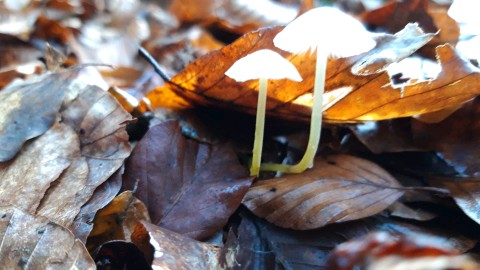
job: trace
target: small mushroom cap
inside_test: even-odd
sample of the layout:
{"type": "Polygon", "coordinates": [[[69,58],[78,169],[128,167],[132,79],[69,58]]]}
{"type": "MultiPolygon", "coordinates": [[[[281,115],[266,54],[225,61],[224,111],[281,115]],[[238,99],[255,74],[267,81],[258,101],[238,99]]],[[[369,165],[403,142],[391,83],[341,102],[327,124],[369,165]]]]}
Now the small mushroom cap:
{"type": "Polygon", "coordinates": [[[321,7],[310,10],[297,18],[289,24],[280,32],[276,36],[273,41],[276,47],[292,53],[304,53],[309,51],[312,53],[317,49],[326,51],[330,55],[336,57],[347,57],[359,54],[367,51],[373,48],[376,43],[373,39],[371,33],[367,31],[359,21],[347,14],[335,8],[327,7],[321,7]]]}
{"type": "Polygon", "coordinates": [[[236,61],[224,74],[240,83],[248,80],[264,78],[269,79],[289,79],[295,81],[302,81],[301,77],[294,65],[277,53],[267,49],[263,49],[254,52],[236,61]]]}

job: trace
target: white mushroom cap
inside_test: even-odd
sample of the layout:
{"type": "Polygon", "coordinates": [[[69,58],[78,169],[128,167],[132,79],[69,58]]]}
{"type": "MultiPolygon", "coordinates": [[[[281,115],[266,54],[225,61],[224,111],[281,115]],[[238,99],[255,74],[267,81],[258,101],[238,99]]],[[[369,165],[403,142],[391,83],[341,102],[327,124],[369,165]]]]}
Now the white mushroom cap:
{"type": "Polygon", "coordinates": [[[363,25],[359,21],[347,14],[335,8],[327,7],[321,7],[310,10],[299,17],[286,26],[281,32],[277,34],[273,41],[276,47],[292,53],[304,53],[308,51],[312,53],[317,49],[326,51],[330,55],[337,57],[346,57],[356,55],[372,49],[376,43],[372,38],[372,34],[365,29],[363,25]]]}
{"type": "Polygon", "coordinates": [[[269,79],[289,79],[295,81],[302,81],[301,77],[294,65],[277,53],[267,49],[263,49],[254,52],[236,61],[224,74],[239,82],[243,82],[248,80],[264,78],[269,79]]]}

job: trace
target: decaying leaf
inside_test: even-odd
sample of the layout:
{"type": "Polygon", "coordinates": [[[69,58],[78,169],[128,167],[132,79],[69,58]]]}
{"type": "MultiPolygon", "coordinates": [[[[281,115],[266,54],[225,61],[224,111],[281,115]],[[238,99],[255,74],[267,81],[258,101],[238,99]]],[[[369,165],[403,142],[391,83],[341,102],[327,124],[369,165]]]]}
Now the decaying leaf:
{"type": "MultiPolygon", "coordinates": [[[[79,211],[81,206],[92,195],[90,194],[81,193],[87,184],[87,178],[89,170],[86,160],[80,156],[79,150],[73,158],[70,166],[52,183],[42,199],[35,214],[49,218],[59,224],[68,228],[72,223],[79,211]]],[[[78,143],[78,138],[76,142],[78,143]]]]}
{"type": "Polygon", "coordinates": [[[251,184],[252,178],[248,177],[248,173],[244,167],[240,165],[235,153],[228,144],[206,145],[184,137],[177,122],[173,121],[168,121],[152,127],[136,146],[126,164],[126,171],[124,177],[124,184],[126,189],[132,189],[138,181],[137,195],[147,206],[153,223],[177,232],[196,238],[204,238],[212,235],[226,223],[229,217],[237,208],[251,184]]]}
{"type": "Polygon", "coordinates": [[[480,114],[480,99],[476,98],[466,103],[455,112],[439,123],[426,123],[413,119],[397,119],[388,121],[374,122],[368,122],[356,125],[351,127],[357,137],[374,153],[414,151],[425,151],[427,150],[439,152],[448,161],[449,165],[453,166],[458,174],[466,176],[477,176],[480,171],[480,165],[478,157],[480,150],[479,138],[480,127],[476,119],[480,114]]]}
{"type": "Polygon", "coordinates": [[[0,93],[0,130],[0,162],[4,162],[12,159],[22,146],[25,141],[36,137],[42,134],[53,125],[58,115],[58,112],[63,101],[65,92],[64,88],[70,84],[72,77],[77,73],[71,71],[49,74],[40,78],[37,81],[29,82],[3,89],[0,93]]]}
{"type": "Polygon", "coordinates": [[[456,203],[462,210],[469,217],[476,222],[480,224],[480,178],[463,178],[441,177],[434,177],[430,179],[430,184],[443,188],[448,189],[456,203]]]}
{"type": "Polygon", "coordinates": [[[154,225],[147,222],[143,222],[136,227],[132,237],[134,243],[141,242],[137,246],[141,245],[147,240],[154,249],[152,267],[154,269],[196,269],[201,270],[216,269],[218,265],[219,248],[213,246],[208,244],[196,241],[185,236],[154,225]]]}
{"type": "Polygon", "coordinates": [[[328,224],[349,221],[377,214],[386,208],[403,195],[400,184],[387,172],[372,162],[351,156],[339,155],[329,157],[325,160],[321,159],[316,160],[314,168],[301,174],[295,175],[287,175],[279,178],[256,182],[248,192],[243,200],[243,204],[258,216],[264,218],[278,226],[302,230],[318,228],[328,224]]]}
{"type": "MultiPolygon", "coordinates": [[[[327,122],[350,122],[370,120],[379,120],[410,116],[439,110],[463,103],[476,95],[479,88],[471,85],[478,85],[478,69],[459,56],[451,46],[446,45],[436,48],[442,70],[438,77],[429,81],[405,85],[401,87],[393,87],[387,73],[382,71],[390,64],[401,60],[417,50],[432,38],[432,34],[426,34],[414,25],[407,25],[405,29],[393,36],[389,35],[379,36],[380,41],[375,49],[362,55],[349,58],[330,59],[328,64],[324,110],[326,110],[324,117],[327,122]]],[[[171,79],[172,83],[152,91],[147,96],[155,107],[162,107],[164,98],[161,93],[174,92],[182,98],[201,105],[212,105],[254,113],[256,105],[258,82],[254,80],[241,83],[236,82],[224,75],[225,71],[238,59],[256,50],[267,48],[279,52],[296,66],[304,80],[299,83],[283,80],[269,82],[269,98],[267,102],[267,113],[280,118],[309,120],[312,97],[309,92],[313,88],[314,68],[314,60],[310,54],[300,55],[287,54],[274,47],[271,39],[282,29],[277,27],[249,33],[230,45],[196,60],[171,79]]]]}
{"type": "Polygon", "coordinates": [[[68,126],[61,123],[57,123],[50,128],[46,133],[32,141],[27,143],[13,160],[7,163],[2,163],[0,169],[0,205],[6,205],[10,204],[30,213],[35,213],[36,209],[50,185],[55,181],[70,164],[72,159],[79,154],[79,141],[77,136],[73,130],[68,126]]]}
{"type": "Polygon", "coordinates": [[[257,28],[274,25],[283,25],[293,20],[298,14],[297,8],[269,0],[259,0],[252,2],[247,2],[235,0],[228,0],[224,1],[214,0],[204,0],[200,1],[184,0],[176,0],[171,2],[170,10],[179,20],[186,23],[197,22],[204,24],[216,24],[228,30],[241,34],[258,29],[257,28]]]}
{"type": "Polygon", "coordinates": [[[95,264],[81,241],[75,239],[74,235],[65,228],[54,223],[43,217],[33,216],[13,207],[0,206],[0,236],[2,244],[0,248],[0,263],[4,269],[96,269],[95,264]]]}
{"type": "Polygon", "coordinates": [[[137,224],[142,220],[150,222],[150,218],[146,206],[141,201],[134,197],[131,191],[125,191],[116,197],[106,206],[99,211],[97,213],[93,222],[94,226],[89,236],[87,247],[89,249],[100,246],[104,243],[113,240],[123,240],[130,241],[130,236],[137,224]]]}
{"type": "Polygon", "coordinates": [[[450,246],[443,245],[437,241],[425,235],[397,235],[384,232],[373,232],[364,237],[363,239],[350,241],[339,246],[333,251],[329,258],[328,265],[328,269],[349,270],[358,269],[359,267],[374,270],[392,269],[405,270],[438,269],[453,269],[474,270],[480,267],[473,259],[462,255],[450,246]]]}
{"type": "Polygon", "coordinates": [[[90,170],[87,182],[91,192],[117,170],[122,165],[125,158],[129,156],[130,152],[130,147],[128,141],[128,136],[125,130],[125,123],[132,118],[112,96],[105,91],[95,86],[88,86],[82,89],[77,97],[62,111],[62,115],[64,122],[72,127],[79,134],[82,156],[86,157],[89,167],[96,170],[90,170]]]}
{"type": "Polygon", "coordinates": [[[86,243],[88,235],[89,235],[93,227],[93,222],[96,212],[106,206],[109,202],[113,200],[120,190],[122,185],[121,170],[118,170],[106,181],[97,188],[91,197],[86,204],[81,207],[79,212],[69,229],[74,233],[76,237],[80,239],[82,242],[86,243]]]}
{"type": "Polygon", "coordinates": [[[394,33],[401,30],[407,24],[413,22],[419,23],[420,27],[426,31],[432,33],[437,33],[436,37],[426,46],[432,49],[447,42],[454,46],[457,42],[460,34],[460,29],[458,25],[447,13],[446,8],[436,8],[431,6],[429,0],[407,0],[403,1],[392,1],[377,9],[366,11],[361,16],[361,20],[371,27],[394,33]]]}
{"type": "Polygon", "coordinates": [[[253,217],[249,214],[242,213],[240,226],[231,228],[228,234],[225,245],[221,250],[220,261],[222,267],[229,269],[250,269],[254,267],[261,269],[327,269],[327,257],[335,247],[349,240],[367,235],[371,231],[383,231],[398,235],[427,236],[438,241],[441,246],[453,247],[461,252],[465,252],[473,247],[477,241],[457,234],[459,230],[448,229],[441,232],[436,232],[432,224],[423,226],[415,225],[383,218],[378,216],[349,222],[334,224],[314,230],[298,231],[280,228],[258,218],[253,217]]]}

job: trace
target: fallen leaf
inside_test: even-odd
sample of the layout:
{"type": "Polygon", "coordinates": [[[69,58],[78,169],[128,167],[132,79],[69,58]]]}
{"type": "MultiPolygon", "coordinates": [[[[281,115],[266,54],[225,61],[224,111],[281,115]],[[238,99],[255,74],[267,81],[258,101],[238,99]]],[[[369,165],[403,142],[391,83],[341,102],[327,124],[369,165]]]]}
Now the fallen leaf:
{"type": "Polygon", "coordinates": [[[388,208],[389,215],[394,217],[398,217],[400,218],[421,221],[426,221],[434,219],[437,215],[431,212],[426,211],[421,209],[414,209],[404,204],[397,201],[388,208]]]}
{"type": "Polygon", "coordinates": [[[261,219],[253,217],[250,213],[240,212],[241,220],[239,226],[232,226],[229,232],[224,246],[221,250],[220,265],[227,269],[242,269],[256,267],[260,269],[331,269],[326,266],[328,256],[334,248],[349,240],[367,235],[371,231],[384,231],[398,235],[425,235],[436,240],[442,245],[453,247],[461,252],[465,252],[475,246],[476,240],[459,235],[460,229],[447,229],[440,232],[435,230],[437,225],[435,222],[421,226],[393,220],[378,216],[349,222],[333,224],[318,229],[301,231],[279,228],[261,219]]]}
{"type": "Polygon", "coordinates": [[[480,164],[477,157],[480,150],[477,135],[480,131],[480,127],[475,119],[480,114],[480,99],[476,98],[466,103],[459,109],[441,122],[431,124],[409,118],[377,122],[367,122],[350,127],[359,140],[369,148],[373,153],[395,152],[416,151],[435,151],[441,154],[444,159],[453,167],[457,173],[466,176],[477,176],[480,172],[480,164]]]}
{"type": "MultiPolygon", "coordinates": [[[[383,30],[392,33],[399,31],[407,24],[413,22],[417,22],[424,31],[431,33],[437,33],[436,37],[424,48],[422,48],[422,52],[426,50],[432,51],[437,46],[448,42],[455,47],[460,35],[460,29],[457,23],[447,14],[447,10],[444,8],[432,7],[429,0],[406,0],[404,1],[392,1],[377,9],[366,11],[360,17],[362,21],[366,23],[369,27],[383,30]]],[[[431,57],[435,57],[432,53],[431,57]]]]}
{"type": "Polygon", "coordinates": [[[479,83],[479,69],[475,67],[468,61],[459,56],[455,50],[449,45],[446,45],[437,47],[437,54],[442,70],[437,78],[423,82],[416,83],[399,88],[392,87],[385,73],[371,82],[366,78],[367,83],[354,91],[331,107],[325,114],[324,117],[335,121],[374,120],[380,120],[411,116],[436,111],[466,102],[474,97],[478,94],[476,88],[471,86],[479,83]]]}
{"type": "Polygon", "coordinates": [[[74,234],[78,238],[84,243],[87,243],[87,238],[91,231],[93,227],[93,222],[96,212],[106,206],[109,202],[113,200],[120,190],[122,185],[121,170],[116,171],[108,180],[95,189],[95,191],[89,200],[81,207],[79,212],[75,218],[73,223],[69,228],[74,234]]]}
{"type": "Polygon", "coordinates": [[[455,202],[466,215],[476,222],[480,224],[480,213],[479,209],[480,205],[480,178],[464,178],[442,177],[431,177],[428,182],[432,185],[447,189],[451,192],[451,196],[455,201],[455,202]]]}
{"type": "Polygon", "coordinates": [[[61,112],[63,118],[63,122],[69,125],[79,134],[81,151],[81,155],[86,158],[89,168],[89,172],[87,182],[83,192],[92,194],[94,190],[111,176],[114,172],[118,170],[130,153],[130,147],[125,129],[126,122],[131,119],[131,115],[127,113],[111,94],[95,86],[88,86],[79,90],[79,94],[70,103],[66,104],[66,108],[61,112]]]}
{"type": "Polygon", "coordinates": [[[64,170],[68,168],[73,158],[79,155],[79,143],[78,138],[74,131],[68,126],[62,123],[58,123],[54,125],[43,135],[26,144],[15,158],[11,162],[0,164],[0,205],[6,205],[11,204],[25,211],[33,214],[36,210],[49,186],[61,175],[64,170]]]}
{"type": "MultiPolygon", "coordinates": [[[[388,34],[378,37],[377,47],[370,52],[350,58],[332,59],[328,61],[324,111],[325,121],[336,122],[349,122],[387,119],[411,116],[430,112],[460,104],[474,97],[478,93],[478,88],[470,86],[478,84],[478,69],[457,54],[450,45],[438,46],[437,53],[443,71],[435,79],[405,85],[401,87],[393,87],[388,74],[384,71],[387,66],[408,56],[433,38],[411,23],[405,29],[393,36],[388,34]]],[[[183,99],[199,105],[212,105],[254,114],[256,106],[258,82],[254,80],[240,83],[225,76],[225,71],[238,59],[256,50],[267,48],[278,52],[295,65],[304,80],[298,83],[287,80],[277,80],[269,82],[267,113],[279,118],[309,121],[312,101],[311,90],[313,86],[314,70],[314,60],[309,54],[295,55],[282,52],[273,46],[272,39],[282,28],[276,27],[261,30],[247,34],[233,43],[220,50],[199,58],[171,79],[171,83],[150,92],[147,96],[152,102],[152,107],[162,107],[165,100],[161,93],[175,93],[183,99]]],[[[173,105],[167,100],[167,105],[173,105]]]]}
{"type": "MultiPolygon", "coordinates": [[[[79,148],[73,157],[70,165],[49,187],[36,210],[35,214],[46,217],[65,227],[70,227],[73,221],[79,212],[82,205],[84,203],[90,198],[91,193],[81,193],[87,184],[87,178],[89,171],[88,165],[84,157],[80,157],[79,148]]],[[[75,143],[79,144],[78,139],[75,143]]]]}
{"type": "Polygon", "coordinates": [[[215,0],[190,1],[180,0],[176,0],[171,3],[169,8],[171,13],[184,23],[199,22],[203,24],[207,24],[218,25],[223,28],[239,34],[243,34],[265,26],[280,25],[286,24],[293,20],[298,14],[297,7],[285,5],[271,0],[258,0],[254,2],[244,2],[232,0],[223,1],[215,0]]]}
{"type": "Polygon", "coordinates": [[[328,269],[349,270],[358,269],[358,267],[375,270],[390,269],[409,270],[432,269],[455,269],[474,270],[480,267],[472,258],[460,255],[460,252],[449,246],[444,245],[425,235],[400,235],[379,231],[381,232],[372,232],[361,239],[353,240],[336,247],[330,255],[327,263],[328,269]]]}
{"type": "Polygon", "coordinates": [[[26,141],[42,134],[53,125],[58,115],[59,110],[64,98],[64,88],[68,86],[76,73],[71,71],[67,72],[48,74],[34,80],[28,81],[19,85],[14,85],[0,91],[0,110],[2,113],[0,116],[0,145],[2,145],[0,152],[0,162],[4,162],[12,159],[26,141]]]}
{"type": "Polygon", "coordinates": [[[0,263],[4,269],[96,269],[95,264],[85,247],[79,240],[75,239],[74,235],[65,228],[54,223],[43,217],[31,215],[13,207],[0,206],[0,228],[1,234],[0,263]]]}
{"type": "Polygon", "coordinates": [[[130,241],[130,236],[137,224],[142,220],[150,222],[150,218],[146,206],[141,201],[134,197],[131,191],[125,191],[117,196],[106,206],[97,212],[93,221],[94,226],[88,238],[87,247],[90,250],[112,240],[123,240],[130,241]]]}
{"type": "Polygon", "coordinates": [[[143,222],[136,227],[132,237],[134,243],[148,241],[154,250],[153,257],[152,268],[169,270],[178,269],[196,269],[201,270],[216,269],[218,265],[219,248],[215,247],[211,245],[194,240],[185,236],[154,225],[147,222],[143,222]]]}
{"type": "Polygon", "coordinates": [[[253,185],[243,199],[243,204],[258,216],[266,219],[276,225],[281,227],[302,230],[318,228],[331,223],[335,223],[358,219],[374,215],[382,211],[403,195],[400,184],[387,172],[377,165],[369,161],[351,156],[343,155],[337,155],[322,159],[316,159],[314,168],[301,174],[293,175],[288,175],[275,179],[260,181],[253,185]]]}
{"type": "Polygon", "coordinates": [[[477,98],[467,103],[440,123],[434,124],[423,123],[412,119],[412,136],[414,137],[416,145],[421,146],[427,149],[436,151],[442,154],[456,169],[458,173],[467,176],[480,176],[480,162],[479,158],[480,150],[480,125],[477,120],[480,115],[480,98],[477,98]]]}
{"type": "Polygon", "coordinates": [[[226,144],[218,144],[212,145],[202,144],[184,137],[177,122],[173,121],[168,121],[152,127],[136,146],[126,164],[126,169],[124,177],[124,189],[133,189],[137,182],[136,196],[147,205],[153,223],[169,229],[198,239],[210,236],[225,225],[229,217],[237,208],[251,184],[252,178],[248,176],[247,170],[239,163],[236,155],[231,147],[226,144]]]}
{"type": "Polygon", "coordinates": [[[22,40],[12,35],[0,33],[0,66],[2,69],[10,67],[11,68],[20,65],[35,61],[39,57],[42,55],[40,51],[36,49],[33,45],[28,42],[22,40]]]}

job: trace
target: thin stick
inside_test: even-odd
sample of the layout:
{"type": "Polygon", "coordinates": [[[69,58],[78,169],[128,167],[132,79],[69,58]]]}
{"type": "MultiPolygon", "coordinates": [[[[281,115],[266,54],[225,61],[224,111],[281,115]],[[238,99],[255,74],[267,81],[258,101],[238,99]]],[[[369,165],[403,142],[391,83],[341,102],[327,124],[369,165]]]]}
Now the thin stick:
{"type": "Polygon", "coordinates": [[[157,62],[144,48],[140,46],[139,48],[139,52],[142,57],[149,63],[151,64],[157,74],[166,82],[171,82],[171,78],[164,72],[157,62]]]}
{"type": "Polygon", "coordinates": [[[288,173],[301,173],[311,166],[317,151],[321,135],[323,98],[326,74],[326,68],[328,56],[321,50],[317,48],[317,52],[316,67],[314,87],[313,92],[314,92],[313,96],[314,102],[312,108],[310,131],[309,138],[306,151],[305,151],[304,155],[299,163],[295,165],[275,164],[262,164],[261,170],[268,171],[276,171],[288,173]]]}
{"type": "Polygon", "coordinates": [[[266,104],[267,94],[267,88],[268,80],[265,78],[259,78],[259,87],[257,107],[256,120],[255,132],[254,141],[252,162],[250,171],[250,175],[254,176],[258,176],[260,169],[262,152],[264,135],[265,121],[266,104]]]}

